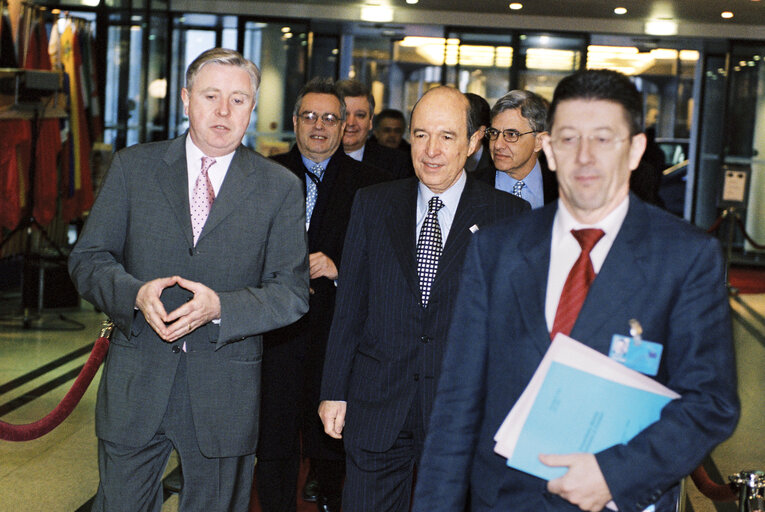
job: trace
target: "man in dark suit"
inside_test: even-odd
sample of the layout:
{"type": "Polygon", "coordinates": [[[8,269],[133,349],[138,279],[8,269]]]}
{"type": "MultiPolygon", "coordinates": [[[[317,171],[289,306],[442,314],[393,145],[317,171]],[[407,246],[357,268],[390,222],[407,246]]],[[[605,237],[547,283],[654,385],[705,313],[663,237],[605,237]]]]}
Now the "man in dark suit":
{"type": "Polygon", "coordinates": [[[467,98],[454,88],[440,87],[428,91],[414,107],[411,126],[412,154],[417,178],[399,180],[360,190],[355,200],[345,246],[336,307],[326,357],[319,412],[326,432],[336,438],[343,437],[346,450],[346,479],[343,495],[343,509],[347,512],[384,511],[407,511],[410,503],[413,469],[419,460],[445,344],[445,330],[452,312],[458,274],[469,237],[487,224],[529,208],[526,202],[467,177],[463,167],[468,153],[479,143],[479,135],[470,122],[467,98]]]}
{"type": "Polygon", "coordinates": [[[530,203],[533,210],[558,198],[558,189],[555,174],[548,169],[542,154],[542,140],[546,133],[545,129],[548,104],[542,97],[532,92],[523,90],[516,90],[506,93],[491,109],[491,125],[486,131],[486,136],[489,140],[489,147],[494,167],[484,167],[476,171],[477,178],[497,188],[514,194],[530,203]]]}
{"type": "Polygon", "coordinates": [[[641,133],[642,97],[627,77],[611,70],[589,70],[564,78],[557,86],[549,118],[550,136],[543,144],[550,166],[558,175],[560,200],[528,214],[521,223],[502,222],[481,232],[471,241],[449,336],[449,342],[414,500],[414,511],[463,512],[468,488],[473,511],[540,510],[551,511],[602,510],[610,500],[623,512],[674,512],[679,481],[691,472],[714,447],[732,433],[739,414],[728,305],[719,242],[689,224],[645,203],[629,192],[630,171],[637,166],[645,146],[645,136],[641,133]],[[507,467],[505,458],[495,453],[493,437],[534,373],[556,332],[566,334],[606,355],[614,334],[628,335],[632,318],[642,325],[642,339],[664,346],[654,379],[682,395],[665,406],[660,419],[627,442],[595,453],[539,454],[542,464],[567,468],[564,476],[547,481],[507,467]],[[579,301],[573,299],[571,282],[586,274],[579,301]]]}
{"type": "Polygon", "coordinates": [[[397,149],[403,151],[409,156],[411,148],[409,143],[403,137],[406,130],[406,120],[403,113],[395,109],[384,109],[374,117],[372,140],[383,146],[393,149],[397,149]]]}
{"type": "Polygon", "coordinates": [[[365,85],[355,80],[343,80],[336,83],[339,95],[343,97],[346,103],[347,115],[345,130],[343,136],[343,147],[346,153],[357,161],[361,161],[378,169],[395,179],[413,176],[414,172],[410,156],[402,151],[386,147],[368,138],[373,125],[375,102],[373,95],[365,85]]]}
{"type": "Polygon", "coordinates": [[[248,510],[258,430],[261,333],[296,321],[308,308],[308,267],[300,182],[285,169],[240,145],[254,107],[260,74],[256,66],[233,50],[213,49],[202,53],[188,68],[182,99],[189,122],[188,134],[170,141],[134,146],[117,153],[68,265],[78,291],[115,321],[116,328],[104,366],[96,407],[96,432],[99,439],[99,486],[93,510],[160,510],[163,503],[161,477],[172,448],[177,450],[185,472],[179,507],[184,510],[248,510]]]}
{"type": "Polygon", "coordinates": [[[258,495],[264,512],[295,512],[300,455],[300,435],[302,431],[303,453],[311,462],[311,481],[315,477],[319,489],[309,487],[303,498],[317,500],[320,511],[339,511],[344,465],[343,444],[326,435],[316,414],[326,343],[334,309],[336,285],[344,241],[354,195],[359,188],[382,181],[380,171],[346,156],[341,145],[347,112],[343,98],[338,94],[333,80],[316,78],[307,83],[298,96],[292,117],[297,141],[291,151],[273,158],[288,168],[304,183],[305,197],[299,199],[306,212],[310,266],[310,311],[296,323],[268,334],[264,337],[261,431],[258,453],[257,478],[258,495]]]}
{"type": "Polygon", "coordinates": [[[472,93],[464,93],[470,103],[470,114],[472,117],[474,126],[478,126],[481,133],[481,142],[477,147],[476,151],[468,156],[465,166],[465,170],[469,172],[486,172],[486,168],[494,171],[495,167],[490,154],[488,139],[485,137],[486,129],[490,126],[491,118],[491,109],[487,101],[482,96],[472,93]]]}

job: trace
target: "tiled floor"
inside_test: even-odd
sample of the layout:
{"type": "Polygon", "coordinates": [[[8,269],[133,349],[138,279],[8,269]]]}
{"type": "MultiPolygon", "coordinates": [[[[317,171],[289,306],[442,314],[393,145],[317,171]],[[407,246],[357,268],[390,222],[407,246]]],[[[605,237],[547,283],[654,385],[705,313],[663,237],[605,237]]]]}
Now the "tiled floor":
{"type": "MultiPolygon", "coordinates": [[[[96,384],[92,384],[71,416],[59,427],[49,434],[37,440],[19,443],[0,441],[0,511],[77,511],[91,499],[97,487],[96,444],[93,426],[93,414],[96,384]]],[[[87,354],[79,355],[19,386],[9,385],[16,379],[78,350],[84,351],[97,337],[103,316],[85,304],[80,310],[63,313],[67,319],[83,324],[80,330],[57,330],[61,328],[71,329],[76,324],[60,320],[57,313],[46,313],[40,321],[32,322],[33,327],[43,326],[46,330],[22,329],[20,319],[0,319],[0,420],[11,423],[25,423],[39,419],[57,404],[73,381],[62,376],[77,369],[86,361],[87,354]],[[34,391],[59,377],[67,381],[51,390],[34,391]],[[24,405],[14,408],[21,397],[39,395],[24,405]]],[[[734,314],[734,331],[739,371],[739,389],[743,408],[741,422],[733,437],[718,447],[712,455],[712,461],[723,477],[744,469],[765,469],[765,352],[765,295],[745,295],[731,301],[734,314]]],[[[692,483],[688,485],[689,509],[697,512],[736,511],[734,504],[714,504],[699,494],[692,483]]],[[[177,497],[173,494],[165,503],[163,511],[177,511],[177,497]]],[[[9,309],[7,303],[15,298],[6,298],[0,305],[0,311],[9,309]]],[[[169,470],[175,466],[175,460],[171,460],[169,470]]]]}

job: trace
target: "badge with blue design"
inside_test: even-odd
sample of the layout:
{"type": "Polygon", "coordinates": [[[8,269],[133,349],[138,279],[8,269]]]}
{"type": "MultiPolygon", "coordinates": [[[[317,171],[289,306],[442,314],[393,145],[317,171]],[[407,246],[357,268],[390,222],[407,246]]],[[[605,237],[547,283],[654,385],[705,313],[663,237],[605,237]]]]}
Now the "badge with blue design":
{"type": "Polygon", "coordinates": [[[613,335],[609,353],[610,358],[623,364],[629,368],[650,376],[657,376],[663,349],[663,345],[642,339],[642,328],[637,320],[631,318],[630,323],[630,336],[615,334],[613,335]]]}

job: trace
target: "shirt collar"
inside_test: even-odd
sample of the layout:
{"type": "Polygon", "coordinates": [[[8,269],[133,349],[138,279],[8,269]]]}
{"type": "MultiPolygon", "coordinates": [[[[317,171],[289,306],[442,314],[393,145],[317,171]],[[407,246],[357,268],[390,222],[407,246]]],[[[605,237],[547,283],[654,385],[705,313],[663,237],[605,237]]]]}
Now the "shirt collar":
{"type": "Polygon", "coordinates": [[[441,194],[436,194],[420,181],[418,185],[418,200],[417,204],[418,220],[421,215],[426,215],[428,210],[428,202],[433,196],[438,195],[444,204],[444,207],[453,215],[456,210],[467,180],[466,172],[463,169],[458,179],[445,191],[441,194]]]}
{"type": "Polygon", "coordinates": [[[357,150],[349,152],[346,152],[347,155],[355,160],[360,161],[364,160],[363,159],[364,151],[365,150],[365,146],[363,146],[357,150]]]}
{"type": "Polygon", "coordinates": [[[594,224],[590,225],[583,224],[575,219],[567,209],[562,201],[558,198],[558,207],[555,218],[553,230],[553,236],[557,235],[562,236],[568,233],[573,229],[598,228],[603,230],[606,237],[612,240],[616,237],[627,214],[629,207],[629,196],[628,194],[620,204],[605,217],[594,224]]]}
{"type": "Polygon", "coordinates": [[[301,153],[301,158],[305,167],[310,171],[314,165],[319,164],[322,168],[325,172],[328,165],[328,163],[331,157],[319,162],[315,162],[310,159],[306,157],[301,153]]]}

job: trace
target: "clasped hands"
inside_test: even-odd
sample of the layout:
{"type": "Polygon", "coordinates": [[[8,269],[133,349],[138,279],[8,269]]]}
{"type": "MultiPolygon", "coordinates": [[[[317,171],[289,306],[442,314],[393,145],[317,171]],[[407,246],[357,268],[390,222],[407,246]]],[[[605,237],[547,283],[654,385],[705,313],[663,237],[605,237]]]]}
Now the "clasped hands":
{"type": "Polygon", "coordinates": [[[188,280],[178,276],[160,278],[149,281],[142,285],[137,295],[135,305],[143,314],[147,322],[152,328],[165,342],[171,343],[188,334],[197,328],[215,319],[219,319],[221,310],[220,300],[216,292],[201,283],[188,280]],[[166,312],[160,298],[164,289],[177,285],[193,293],[193,298],[170,313],[166,312]]]}

